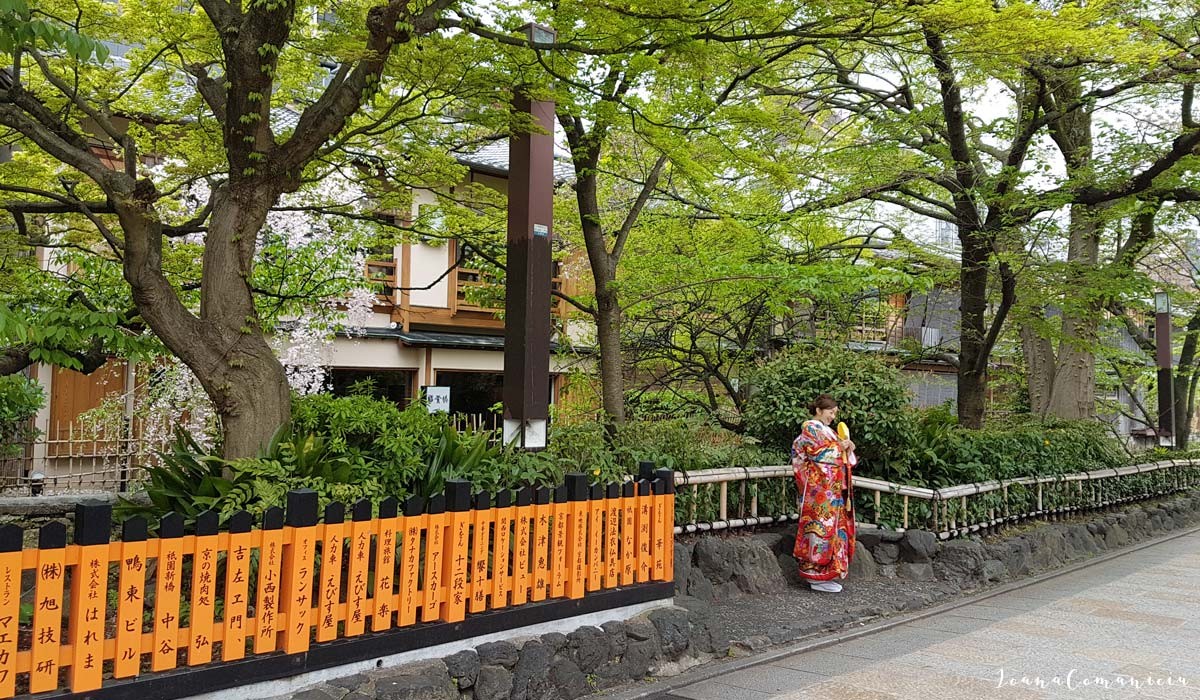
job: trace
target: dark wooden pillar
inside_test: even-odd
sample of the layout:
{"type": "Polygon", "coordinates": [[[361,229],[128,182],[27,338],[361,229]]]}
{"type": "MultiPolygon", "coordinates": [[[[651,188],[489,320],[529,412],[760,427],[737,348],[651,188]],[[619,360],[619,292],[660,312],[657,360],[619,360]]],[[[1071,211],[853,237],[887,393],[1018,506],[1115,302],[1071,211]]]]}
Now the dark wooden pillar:
{"type": "MultiPolygon", "coordinates": [[[[550,386],[549,353],[551,329],[551,256],[553,196],[553,142],[555,105],[553,101],[535,100],[519,92],[513,106],[515,111],[529,114],[539,133],[518,133],[510,138],[509,163],[503,401],[504,405],[504,441],[528,449],[540,449],[546,446],[550,386]]],[[[532,41],[553,41],[553,32],[528,24],[525,31],[532,41]]]]}
{"type": "Polygon", "coordinates": [[[1158,405],[1158,441],[1160,446],[1174,447],[1174,405],[1172,372],[1173,358],[1173,351],[1171,335],[1172,323],[1170,300],[1167,292],[1157,292],[1155,296],[1155,331],[1158,405]]]}

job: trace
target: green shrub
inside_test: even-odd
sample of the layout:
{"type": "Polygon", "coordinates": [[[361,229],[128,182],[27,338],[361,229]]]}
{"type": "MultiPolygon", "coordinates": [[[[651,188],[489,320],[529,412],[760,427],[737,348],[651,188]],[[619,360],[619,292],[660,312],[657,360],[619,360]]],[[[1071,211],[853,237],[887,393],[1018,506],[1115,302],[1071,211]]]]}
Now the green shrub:
{"type": "Polygon", "coordinates": [[[1094,421],[1032,423],[978,430],[969,430],[958,427],[953,415],[945,407],[920,412],[914,421],[915,427],[911,481],[934,487],[1035,475],[1061,474],[1124,465],[1130,460],[1102,423],[1094,421]]]}
{"type": "Polygon", "coordinates": [[[806,347],[790,351],[756,369],[752,376],[752,391],[745,415],[748,432],[770,448],[788,451],[803,422],[812,418],[808,406],[819,394],[828,393],[839,403],[839,419],[849,424],[860,460],[858,473],[891,480],[901,480],[907,477],[912,428],[908,391],[898,371],[874,355],[837,348],[806,347]]]}
{"type": "Polygon", "coordinates": [[[20,455],[26,441],[37,436],[30,422],[45,402],[45,395],[41,386],[23,375],[15,374],[0,377],[0,458],[20,455]]]}
{"type": "Polygon", "coordinates": [[[366,463],[331,454],[322,437],[307,435],[295,440],[287,430],[280,430],[261,456],[228,461],[201,448],[185,430],[178,427],[169,451],[159,453],[160,464],[146,467],[148,481],[142,486],[150,504],[122,498],[117,509],[121,518],[140,514],[151,520],[174,511],[188,523],[207,510],[217,511],[223,519],[240,510],[245,510],[258,517],[271,506],[283,507],[288,490],[310,488],[317,492],[321,507],[332,501],[350,503],[364,497],[379,500],[386,495],[379,481],[369,477],[366,463]]]}

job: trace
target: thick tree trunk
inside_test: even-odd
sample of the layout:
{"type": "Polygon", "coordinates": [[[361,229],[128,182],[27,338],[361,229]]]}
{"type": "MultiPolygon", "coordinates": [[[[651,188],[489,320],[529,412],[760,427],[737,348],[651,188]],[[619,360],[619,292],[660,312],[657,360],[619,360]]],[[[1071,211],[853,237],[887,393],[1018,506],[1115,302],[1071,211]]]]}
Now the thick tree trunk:
{"type": "MultiPolygon", "coordinates": [[[[1069,270],[1065,286],[1065,301],[1062,311],[1062,338],[1058,352],[1053,383],[1045,415],[1064,420],[1079,420],[1095,418],[1095,350],[1103,301],[1094,294],[1090,280],[1099,263],[1099,215],[1102,207],[1077,204],[1071,206],[1067,262],[1069,270]]],[[[1064,157],[1068,175],[1075,178],[1090,165],[1093,155],[1091,128],[1092,117],[1089,109],[1075,109],[1051,121],[1050,134],[1064,157]]],[[[1050,88],[1056,101],[1068,104],[1078,99],[1083,88],[1080,71],[1065,71],[1050,88]]]]}
{"type": "Polygon", "coordinates": [[[124,272],[141,315],[167,348],[192,370],[212,402],[221,424],[223,457],[234,458],[255,456],[290,418],[290,393],[283,367],[268,344],[255,310],[250,283],[256,240],[277,194],[268,188],[224,185],[213,193],[213,212],[205,243],[201,288],[201,309],[198,317],[185,308],[161,271],[162,226],[141,207],[124,205],[118,209],[127,242],[124,272]]]}
{"type": "Polygon", "coordinates": [[[979,231],[964,228],[960,225],[961,258],[960,281],[960,359],[958,375],[957,415],[959,425],[974,429],[983,428],[985,415],[987,356],[985,318],[986,309],[990,251],[979,231]]]}
{"type": "MultiPolygon", "coordinates": [[[[1053,346],[1049,339],[1045,338],[1029,322],[1020,325],[1020,334],[1026,370],[1030,410],[1033,415],[1044,417],[1048,406],[1054,381],[1056,359],[1053,346]]],[[[1040,308],[1038,313],[1044,313],[1040,308]]]]}
{"type": "Polygon", "coordinates": [[[1095,210],[1085,205],[1074,205],[1071,210],[1068,262],[1071,269],[1066,286],[1069,303],[1064,306],[1062,317],[1062,338],[1058,352],[1053,384],[1045,415],[1064,420],[1082,420],[1095,418],[1096,371],[1094,349],[1097,345],[1101,302],[1089,288],[1088,278],[1098,265],[1099,251],[1099,227],[1095,210]]]}

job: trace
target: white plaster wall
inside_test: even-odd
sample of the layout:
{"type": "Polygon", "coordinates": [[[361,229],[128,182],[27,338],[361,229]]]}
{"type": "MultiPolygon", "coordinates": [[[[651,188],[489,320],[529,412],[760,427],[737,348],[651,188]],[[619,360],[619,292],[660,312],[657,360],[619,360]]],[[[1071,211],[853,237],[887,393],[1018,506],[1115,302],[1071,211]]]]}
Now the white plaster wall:
{"type": "Polygon", "coordinates": [[[480,371],[497,372],[503,372],[504,351],[496,350],[475,350],[434,348],[432,362],[434,370],[480,371]]]}
{"type": "MultiPolygon", "coordinates": [[[[412,243],[410,253],[410,268],[409,287],[415,288],[428,285],[445,273],[451,262],[448,244],[434,245],[419,243],[412,243]]],[[[438,308],[448,308],[449,274],[428,290],[414,289],[410,292],[410,305],[438,308]]],[[[413,195],[413,216],[415,220],[419,215],[421,207],[436,204],[436,196],[428,190],[414,190],[413,195]]]]}
{"type": "Polygon", "coordinates": [[[410,305],[438,308],[448,308],[449,275],[445,275],[442,279],[428,289],[416,289],[429,285],[436,279],[444,275],[451,262],[449,248],[446,244],[436,246],[420,243],[413,243],[411,247],[409,287],[413,288],[410,294],[410,305]]]}
{"type": "Polygon", "coordinates": [[[397,369],[417,369],[423,367],[424,352],[416,348],[403,347],[397,340],[372,338],[347,338],[339,337],[334,340],[330,366],[339,367],[397,369]]]}
{"type": "MultiPolygon", "coordinates": [[[[442,349],[433,349],[432,363],[434,370],[459,371],[502,372],[504,368],[504,354],[502,350],[442,349]]],[[[559,357],[550,355],[550,372],[555,373],[562,373],[581,366],[581,362],[586,363],[588,360],[575,357],[559,357]]]]}

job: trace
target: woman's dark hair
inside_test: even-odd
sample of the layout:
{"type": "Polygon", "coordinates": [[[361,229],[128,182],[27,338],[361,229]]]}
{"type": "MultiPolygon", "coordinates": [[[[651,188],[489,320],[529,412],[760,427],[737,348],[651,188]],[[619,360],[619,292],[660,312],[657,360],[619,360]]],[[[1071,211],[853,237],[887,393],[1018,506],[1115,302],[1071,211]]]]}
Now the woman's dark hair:
{"type": "Polygon", "coordinates": [[[821,394],[812,401],[809,405],[809,410],[811,414],[815,415],[818,410],[824,410],[838,407],[836,400],[828,394],[821,394]]]}

